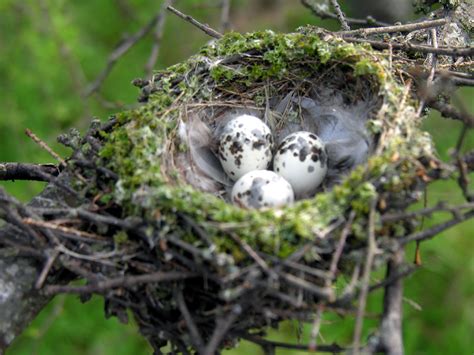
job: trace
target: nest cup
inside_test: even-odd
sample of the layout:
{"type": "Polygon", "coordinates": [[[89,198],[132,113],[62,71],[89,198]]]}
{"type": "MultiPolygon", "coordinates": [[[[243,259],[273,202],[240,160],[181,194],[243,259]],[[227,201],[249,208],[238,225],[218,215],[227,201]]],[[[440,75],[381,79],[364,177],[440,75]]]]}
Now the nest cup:
{"type": "MultiPolygon", "coordinates": [[[[433,157],[431,139],[418,129],[414,106],[405,87],[392,77],[387,57],[363,46],[354,45],[314,29],[306,28],[297,33],[277,34],[270,31],[243,35],[232,33],[210,44],[189,60],[158,73],[150,82],[141,83],[141,108],[119,114],[114,129],[103,136],[104,145],[100,154],[101,163],[117,174],[118,180],[103,188],[113,203],[112,214],[140,221],[134,229],[112,229],[115,250],[132,248],[136,256],[100,267],[103,276],[139,275],[157,271],[183,275],[167,283],[147,283],[105,292],[107,314],[123,315],[128,307],[132,311],[142,331],[157,349],[169,342],[177,349],[203,349],[206,345],[218,348],[232,346],[235,339],[251,337],[258,330],[286,319],[308,319],[322,301],[328,310],[351,307],[344,292],[347,285],[346,277],[363,258],[367,243],[366,232],[370,207],[376,199],[383,202],[385,211],[417,199],[423,183],[418,170],[428,170],[433,157]],[[215,154],[216,139],[223,124],[239,113],[256,115],[268,124],[278,142],[294,131],[305,130],[318,134],[326,143],[330,160],[328,176],[318,191],[284,208],[258,211],[242,209],[227,202],[231,183],[222,171],[215,154]],[[339,278],[330,272],[330,266],[343,226],[350,215],[353,223],[338,265],[339,278]]],[[[376,260],[385,260],[391,253],[391,242],[399,225],[377,230],[381,252],[376,260]]]]}

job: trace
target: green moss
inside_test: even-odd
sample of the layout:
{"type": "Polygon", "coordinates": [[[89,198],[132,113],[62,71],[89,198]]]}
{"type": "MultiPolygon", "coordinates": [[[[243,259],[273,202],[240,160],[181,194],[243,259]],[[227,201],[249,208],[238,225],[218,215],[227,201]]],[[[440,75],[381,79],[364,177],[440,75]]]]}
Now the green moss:
{"type": "MultiPolygon", "coordinates": [[[[301,33],[279,34],[269,31],[246,34],[230,33],[218,41],[202,49],[199,55],[157,74],[159,79],[155,84],[156,92],[151,95],[148,103],[139,109],[122,113],[119,117],[120,126],[106,137],[107,141],[101,153],[104,164],[120,176],[114,191],[114,199],[123,206],[125,215],[136,214],[159,223],[161,235],[176,233],[189,242],[201,247],[201,240],[180,226],[176,216],[177,212],[190,216],[211,238],[219,251],[232,255],[237,262],[245,257],[229,234],[234,233],[258,250],[284,257],[292,253],[327,227],[331,222],[351,209],[357,213],[359,223],[354,223],[354,230],[363,230],[370,203],[378,194],[373,182],[385,175],[393,178],[385,182],[385,187],[394,190],[406,188],[414,180],[412,157],[430,154],[431,142],[419,132],[413,119],[415,110],[403,96],[405,91],[391,76],[384,58],[365,46],[349,44],[336,37],[322,39],[309,28],[301,33]],[[397,130],[382,143],[382,154],[372,157],[367,164],[356,169],[338,186],[331,191],[319,194],[314,198],[298,202],[282,210],[253,211],[241,209],[209,194],[201,192],[184,183],[178,172],[169,167],[169,145],[175,141],[179,113],[187,102],[205,102],[211,99],[214,92],[231,88],[253,87],[254,104],[261,107],[265,105],[265,82],[273,80],[286,80],[303,79],[336,64],[346,74],[372,82],[383,102],[379,114],[368,122],[373,133],[388,132],[396,125],[397,130]],[[407,158],[408,170],[401,164],[394,164],[391,160],[395,152],[407,158]],[[231,63],[235,57],[241,60],[249,58],[248,65],[231,63]]],[[[184,149],[177,141],[175,149],[184,149]]]]}

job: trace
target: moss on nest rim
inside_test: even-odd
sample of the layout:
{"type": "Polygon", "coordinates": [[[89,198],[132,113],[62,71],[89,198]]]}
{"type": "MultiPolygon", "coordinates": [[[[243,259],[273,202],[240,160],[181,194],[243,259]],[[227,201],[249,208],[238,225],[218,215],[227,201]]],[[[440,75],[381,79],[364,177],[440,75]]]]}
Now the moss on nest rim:
{"type": "MultiPolygon", "coordinates": [[[[207,233],[219,251],[231,254],[238,263],[243,257],[227,234],[233,232],[255,249],[285,258],[329,226],[331,222],[353,209],[359,217],[353,229],[357,230],[357,222],[363,229],[371,201],[381,186],[387,191],[410,190],[415,184],[420,158],[433,155],[430,137],[419,130],[414,105],[408,95],[408,90],[392,77],[386,57],[366,46],[350,44],[332,35],[316,32],[310,28],[304,28],[299,33],[279,34],[269,31],[246,34],[231,33],[203,48],[200,54],[155,75],[152,89],[145,93],[147,104],[136,110],[118,114],[119,124],[114,131],[105,137],[106,143],[101,153],[103,164],[117,173],[120,179],[113,188],[113,199],[123,207],[126,216],[137,215],[145,218],[164,234],[171,233],[180,228],[177,213],[188,215],[207,233]],[[365,166],[360,166],[330,191],[318,194],[312,199],[303,200],[281,210],[252,211],[240,209],[210,194],[201,192],[180,181],[178,173],[167,167],[168,151],[176,137],[179,111],[190,102],[204,104],[229,91],[251,92],[245,98],[259,108],[266,104],[262,92],[267,82],[299,78],[320,73],[335,65],[344,71],[345,75],[369,80],[383,101],[376,115],[367,122],[371,132],[378,137],[375,153],[365,166]],[[229,66],[229,62],[245,60],[248,55],[251,59],[245,65],[229,66]]],[[[185,230],[180,230],[181,237],[199,247],[202,240],[185,230]]]]}

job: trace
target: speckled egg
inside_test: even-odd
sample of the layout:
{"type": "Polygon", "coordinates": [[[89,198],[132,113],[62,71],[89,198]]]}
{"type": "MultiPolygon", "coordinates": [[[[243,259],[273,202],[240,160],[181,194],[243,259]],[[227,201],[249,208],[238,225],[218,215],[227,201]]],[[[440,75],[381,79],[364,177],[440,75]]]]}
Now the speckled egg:
{"type": "Polygon", "coordinates": [[[288,181],[293,188],[294,192],[297,197],[302,197],[310,193],[314,192],[324,179],[327,172],[327,155],[324,144],[314,133],[303,131],[299,131],[289,135],[281,142],[274,157],[273,170],[288,181]]]}
{"type": "Polygon", "coordinates": [[[256,170],[247,173],[237,180],[232,190],[231,197],[233,203],[240,207],[252,209],[260,209],[276,207],[281,207],[293,203],[294,199],[294,194],[291,185],[283,178],[274,172],[267,170],[256,170]]]}
{"type": "Polygon", "coordinates": [[[229,177],[235,181],[248,172],[255,170],[267,169],[272,159],[273,141],[273,137],[270,128],[258,118],[250,115],[241,115],[228,122],[223,129],[219,139],[218,152],[218,156],[224,170],[229,177]]]}

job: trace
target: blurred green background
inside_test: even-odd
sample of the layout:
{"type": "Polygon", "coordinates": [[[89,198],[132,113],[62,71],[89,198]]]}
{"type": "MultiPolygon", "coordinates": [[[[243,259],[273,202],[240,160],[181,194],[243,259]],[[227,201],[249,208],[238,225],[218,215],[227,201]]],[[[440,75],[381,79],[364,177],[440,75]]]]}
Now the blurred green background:
{"type": "MultiPolygon", "coordinates": [[[[132,79],[144,76],[144,66],[149,56],[152,44],[151,35],[144,39],[120,60],[104,83],[99,95],[86,98],[82,93],[104,67],[108,56],[123,35],[136,33],[158,10],[162,1],[132,0],[71,1],[63,0],[0,0],[0,161],[55,162],[23,134],[28,127],[63,156],[69,152],[56,143],[56,137],[72,126],[84,131],[92,117],[106,118],[119,109],[110,107],[110,102],[119,105],[134,105],[138,92],[130,83],[132,79]]],[[[407,354],[472,354],[474,350],[474,221],[469,221],[422,245],[423,268],[405,281],[404,330],[407,354]]],[[[103,303],[98,297],[83,305],[76,296],[60,296],[53,301],[15,342],[6,354],[99,354],[150,354],[151,350],[132,325],[123,326],[115,319],[106,320],[103,315],[103,303]]],[[[291,31],[304,24],[320,25],[332,29],[338,28],[334,21],[321,21],[313,16],[295,0],[232,0],[231,16],[233,29],[243,32],[264,29],[291,31]]],[[[186,58],[197,51],[209,38],[173,15],[168,15],[156,69],[163,68],[186,58]]],[[[424,124],[434,137],[440,156],[446,160],[461,128],[457,122],[440,118],[437,114],[431,114],[424,124]]],[[[351,342],[353,318],[343,320],[332,314],[323,318],[320,343],[351,342]]],[[[178,8],[219,29],[219,0],[182,0],[175,3],[178,8]]],[[[443,199],[458,203],[462,198],[453,182],[442,182],[430,187],[427,194],[429,206],[443,199]]],[[[302,342],[306,342],[311,327],[289,322],[282,324],[280,331],[270,330],[270,338],[280,340],[294,340],[300,334],[302,342]]],[[[19,182],[0,182],[1,186],[21,200],[26,201],[43,188],[43,183],[19,182]]],[[[473,90],[463,89],[456,93],[457,99],[474,113],[473,90]]],[[[237,348],[223,353],[228,354],[260,354],[260,349],[243,341],[237,348]]],[[[377,312],[381,310],[381,291],[369,298],[368,311],[377,312]]],[[[365,321],[364,337],[376,330],[377,320],[365,321]]],[[[442,214],[425,221],[426,225],[442,221],[450,216],[442,214]]],[[[474,148],[472,129],[467,138],[466,148],[474,148]]],[[[276,354],[299,354],[295,352],[279,350],[276,354]]],[[[413,247],[407,250],[407,258],[413,258],[413,247]]],[[[351,11],[345,2],[341,2],[346,11],[351,11]]],[[[374,280],[383,276],[381,272],[374,275],[374,280]]]]}

